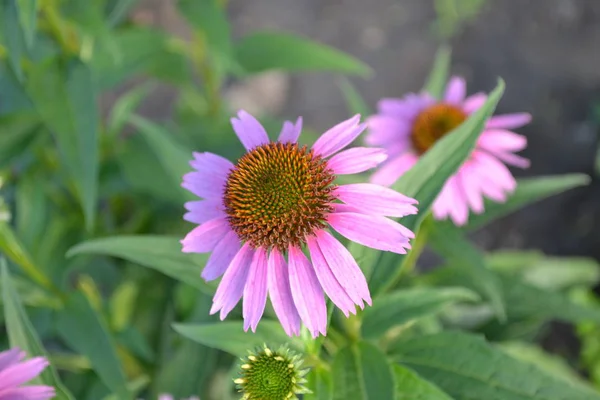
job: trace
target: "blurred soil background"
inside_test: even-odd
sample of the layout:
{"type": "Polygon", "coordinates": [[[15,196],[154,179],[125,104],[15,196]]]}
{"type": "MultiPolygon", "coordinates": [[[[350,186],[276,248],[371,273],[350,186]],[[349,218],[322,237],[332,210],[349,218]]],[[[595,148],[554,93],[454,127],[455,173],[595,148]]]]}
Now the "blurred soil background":
{"type": "MultiPolygon", "coordinates": [[[[531,159],[532,167],[527,171],[515,170],[517,176],[555,174],[582,172],[593,176],[590,185],[536,204],[497,222],[472,237],[486,249],[503,248],[540,249],[551,255],[592,256],[600,260],[600,185],[595,167],[600,131],[600,0],[230,0],[227,6],[235,34],[239,35],[258,30],[279,30],[295,32],[348,52],[369,64],[375,72],[371,79],[352,81],[372,108],[380,97],[392,97],[419,90],[428,72],[436,50],[442,41],[449,41],[453,49],[453,72],[465,76],[469,93],[492,89],[500,75],[508,87],[498,109],[500,113],[526,111],[534,116],[533,123],[518,131],[529,138],[529,146],[524,155],[531,159]]],[[[272,114],[293,119],[302,114],[307,125],[320,132],[349,116],[335,77],[330,74],[304,74],[291,76],[277,73],[269,73],[240,85],[232,81],[225,92],[234,107],[241,107],[258,114],[272,114]]],[[[173,0],[143,0],[131,15],[137,22],[156,25],[184,37],[188,35],[174,8],[173,0]]],[[[162,86],[143,104],[142,113],[155,120],[168,119],[175,96],[172,88],[162,86]]],[[[545,344],[559,351],[576,346],[569,329],[557,325],[545,344]]],[[[104,100],[109,104],[119,95],[114,92],[104,100]]]]}

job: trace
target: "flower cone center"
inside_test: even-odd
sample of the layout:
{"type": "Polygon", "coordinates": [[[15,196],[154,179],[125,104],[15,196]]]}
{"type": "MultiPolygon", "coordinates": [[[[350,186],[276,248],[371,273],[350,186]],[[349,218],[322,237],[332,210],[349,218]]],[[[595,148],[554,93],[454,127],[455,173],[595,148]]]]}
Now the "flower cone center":
{"type": "Polygon", "coordinates": [[[414,149],[420,154],[424,153],[435,144],[438,140],[458,126],[466,120],[467,116],[465,112],[459,108],[453,105],[440,103],[432,106],[422,111],[415,119],[412,129],[411,139],[414,149]]]}
{"type": "Polygon", "coordinates": [[[290,143],[270,143],[258,147],[245,154],[239,161],[228,177],[225,190],[224,205],[232,228],[244,242],[248,241],[255,247],[277,248],[283,251],[291,244],[300,245],[304,242],[306,236],[325,226],[325,217],[332,210],[330,203],[335,199],[332,193],[334,176],[327,166],[327,162],[306,148],[290,143]]]}

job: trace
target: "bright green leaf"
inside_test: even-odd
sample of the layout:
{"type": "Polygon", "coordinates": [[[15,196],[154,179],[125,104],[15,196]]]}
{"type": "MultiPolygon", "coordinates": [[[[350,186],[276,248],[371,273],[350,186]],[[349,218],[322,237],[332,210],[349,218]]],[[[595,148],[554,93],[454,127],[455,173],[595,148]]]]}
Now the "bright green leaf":
{"type": "Polygon", "coordinates": [[[434,335],[415,337],[399,343],[394,349],[394,359],[416,371],[419,375],[432,382],[457,400],[488,399],[517,400],[590,400],[600,399],[600,394],[558,379],[531,364],[521,362],[507,355],[502,351],[487,343],[481,337],[457,332],[447,332],[434,335]]]}
{"type": "Polygon", "coordinates": [[[364,118],[365,118],[372,114],[370,108],[357,90],[348,79],[344,77],[340,77],[337,81],[339,87],[342,93],[348,110],[350,114],[360,114],[364,118]]]}
{"type": "Polygon", "coordinates": [[[361,328],[365,338],[375,338],[379,337],[392,327],[404,324],[410,321],[438,313],[446,306],[453,303],[466,301],[470,302],[478,300],[478,296],[471,291],[463,288],[414,288],[401,290],[381,296],[371,307],[364,310],[361,328]]]}
{"type": "MultiPolygon", "coordinates": [[[[4,306],[4,313],[5,323],[9,340],[11,346],[20,348],[26,352],[29,356],[35,356],[48,357],[48,356],[30,321],[12,284],[12,280],[5,262],[3,258],[0,259],[1,273],[2,294],[4,306]]],[[[54,367],[50,365],[41,373],[40,377],[31,382],[45,384],[56,388],[56,400],[74,400],[74,398],[62,384],[54,367]]]]}
{"type": "Polygon", "coordinates": [[[247,73],[256,73],[276,69],[294,72],[301,71],[328,71],[348,74],[369,75],[371,71],[370,67],[351,56],[336,49],[293,34],[278,32],[262,32],[252,34],[241,39],[235,46],[236,58],[247,73]]]}
{"type": "Polygon", "coordinates": [[[229,321],[213,323],[193,324],[173,324],[173,328],[180,334],[196,342],[206,346],[224,351],[236,356],[240,356],[245,354],[254,347],[259,346],[265,343],[273,347],[287,343],[293,348],[300,351],[303,347],[300,339],[292,338],[287,336],[278,322],[266,320],[262,320],[257,327],[256,333],[248,332],[244,332],[242,323],[237,321],[229,321]]]}
{"type": "Polygon", "coordinates": [[[121,258],[158,271],[209,294],[214,291],[211,286],[207,285],[200,276],[201,268],[207,261],[209,255],[203,254],[186,254],[181,251],[181,245],[178,238],[164,236],[140,235],[138,236],[118,236],[96,239],[81,243],[71,248],[66,255],[70,257],[82,254],[101,254],[121,258]]]}
{"type": "Polygon", "coordinates": [[[400,365],[393,365],[393,371],[396,383],[395,400],[451,400],[453,399],[432,383],[424,379],[413,371],[400,365]]]}
{"type": "Polygon", "coordinates": [[[443,46],[438,49],[432,69],[423,88],[423,90],[432,96],[437,99],[441,99],[445,89],[448,78],[451,61],[451,49],[447,46],[443,46]]]}
{"type": "Polygon", "coordinates": [[[127,386],[127,381],[118,357],[114,340],[110,334],[102,319],[94,310],[84,295],[80,293],[75,293],[67,300],[64,311],[57,315],[57,331],[64,341],[75,351],[86,356],[90,361],[94,369],[105,385],[122,400],[133,398],[127,386]]]}
{"type": "Polygon", "coordinates": [[[494,220],[511,213],[527,205],[573,188],[589,184],[590,178],[588,175],[576,173],[577,174],[570,174],[551,176],[542,176],[531,178],[526,178],[518,180],[517,188],[505,203],[495,203],[489,200],[485,201],[485,213],[481,214],[472,214],[466,228],[470,230],[479,228],[494,220]]]}
{"type": "Polygon", "coordinates": [[[99,117],[95,86],[89,67],[80,61],[74,60],[64,63],[57,61],[37,65],[29,71],[27,90],[45,124],[52,130],[55,135],[64,165],[74,181],[76,192],[82,206],[87,230],[92,229],[96,212],[98,177],[98,137],[99,117]]]}
{"type": "Polygon", "coordinates": [[[395,386],[391,368],[386,357],[378,347],[366,342],[358,342],[342,349],[337,353],[333,362],[332,372],[333,380],[333,400],[370,400],[393,399],[395,386]]]}

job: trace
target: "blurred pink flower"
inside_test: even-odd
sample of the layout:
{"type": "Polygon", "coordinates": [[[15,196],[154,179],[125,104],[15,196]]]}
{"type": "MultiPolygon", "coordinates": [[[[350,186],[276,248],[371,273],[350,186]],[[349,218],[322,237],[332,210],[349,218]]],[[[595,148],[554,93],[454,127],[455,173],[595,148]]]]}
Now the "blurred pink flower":
{"type": "Polygon", "coordinates": [[[48,361],[42,357],[36,357],[26,361],[21,361],[26,357],[26,353],[17,348],[14,348],[0,353],[0,400],[44,400],[53,398],[55,395],[55,391],[53,387],[40,385],[30,386],[22,386],[26,383],[37,377],[48,365],[48,361]]]}
{"type": "Polygon", "coordinates": [[[297,143],[302,127],[301,118],[294,124],[286,120],[277,142],[271,142],[263,126],[248,113],[241,111],[232,120],[233,129],[248,152],[234,164],[212,153],[196,153],[191,165],[196,171],[185,174],[182,186],[204,200],[187,202],[185,219],[199,225],[182,240],[183,252],[212,253],[202,273],[203,279],[212,280],[223,277],[214,297],[211,313],[219,311],[221,319],[225,318],[243,296],[244,329],[255,330],[263,313],[268,293],[278,318],[288,335],[299,335],[301,320],[314,337],[326,333],[327,313],[323,291],[347,315],[356,311],[355,305],[364,306],[363,302],[372,303],[365,277],[351,254],[328,230],[330,226],[348,239],[373,248],[404,254],[414,236],[412,232],[387,217],[400,217],[417,212],[414,200],[383,186],[365,183],[335,185],[337,175],[363,172],[380,164],[386,157],[382,149],[354,148],[342,151],[365,130],[358,115],[333,127],[322,135],[310,149],[297,143]],[[307,246],[311,261],[302,250],[307,246]]]}
{"type": "MultiPolygon", "coordinates": [[[[466,85],[463,78],[453,77],[447,86],[443,99],[439,101],[426,93],[406,95],[403,99],[382,99],[378,104],[378,114],[371,116],[367,121],[370,130],[365,139],[366,143],[373,146],[382,146],[387,149],[388,159],[370,179],[374,183],[386,186],[391,185],[415,164],[419,158],[423,154],[439,139],[458,126],[485,103],[487,97],[483,92],[466,97],[466,85]]],[[[512,114],[493,116],[488,120],[474,150],[469,158],[447,182],[433,205],[433,214],[436,219],[445,219],[450,217],[456,225],[464,225],[468,220],[469,210],[475,213],[482,213],[484,209],[483,196],[497,202],[505,202],[508,196],[516,187],[516,181],[505,164],[527,169],[529,160],[513,153],[523,150],[527,144],[526,138],[509,130],[523,126],[530,122],[531,116],[525,112],[512,114]]]]}
{"type": "MultiPolygon", "coordinates": [[[[172,395],[168,394],[160,394],[158,400],[174,400],[174,398],[172,395]]],[[[192,397],[181,399],[182,400],[200,400],[199,397],[195,396],[192,396],[192,397]]]]}

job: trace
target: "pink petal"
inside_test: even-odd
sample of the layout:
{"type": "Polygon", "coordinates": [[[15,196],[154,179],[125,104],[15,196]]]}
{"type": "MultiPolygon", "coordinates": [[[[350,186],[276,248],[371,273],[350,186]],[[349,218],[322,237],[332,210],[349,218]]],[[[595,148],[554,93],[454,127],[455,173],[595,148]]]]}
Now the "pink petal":
{"type": "Polygon", "coordinates": [[[258,324],[263,314],[267,297],[267,257],[265,249],[261,247],[256,250],[250,266],[250,271],[243,293],[243,307],[244,329],[246,332],[250,327],[254,333],[258,324]]]}
{"type": "Polygon", "coordinates": [[[370,146],[376,146],[387,145],[400,142],[406,148],[410,147],[410,142],[409,138],[411,129],[411,121],[386,115],[374,115],[369,117],[366,121],[369,130],[365,138],[365,143],[370,146]]]}
{"type": "Polygon", "coordinates": [[[515,190],[517,185],[516,181],[506,166],[495,157],[480,151],[474,151],[472,157],[480,171],[480,174],[486,174],[488,181],[493,182],[506,191],[511,192],[515,190]]]}
{"type": "Polygon", "coordinates": [[[12,388],[7,391],[0,392],[0,400],[47,400],[55,397],[55,389],[49,386],[29,386],[12,388]]]}
{"type": "Polygon", "coordinates": [[[365,183],[353,184],[343,185],[336,188],[333,193],[338,199],[351,206],[361,210],[363,213],[395,217],[401,217],[417,213],[417,208],[411,205],[419,203],[417,201],[391,189],[380,185],[365,183]]]}
{"type": "Polygon", "coordinates": [[[241,110],[238,113],[238,119],[232,117],[231,121],[233,128],[239,139],[246,149],[249,151],[259,146],[269,143],[269,139],[267,133],[264,128],[257,119],[245,111],[241,110]]]}
{"type": "Polygon", "coordinates": [[[457,183],[456,175],[448,179],[439,195],[434,202],[433,206],[434,210],[434,215],[437,219],[440,215],[448,216],[448,214],[455,224],[459,226],[464,225],[468,219],[468,206],[465,195],[460,190],[457,183]]]}
{"type": "Polygon", "coordinates": [[[379,216],[354,213],[333,213],[328,215],[327,220],[330,225],[339,233],[350,240],[371,248],[385,251],[389,251],[400,254],[406,254],[406,249],[410,249],[409,239],[414,238],[414,234],[402,225],[387,218],[379,216]]]}
{"type": "Polygon", "coordinates": [[[234,231],[230,231],[221,239],[214,249],[208,260],[206,265],[201,273],[201,277],[207,281],[212,281],[224,274],[227,269],[240,248],[240,242],[238,236],[234,231]]]}
{"type": "Polygon", "coordinates": [[[199,172],[207,172],[213,175],[218,175],[225,179],[234,166],[229,160],[218,155],[208,152],[198,153],[200,152],[193,152],[194,160],[190,161],[190,165],[199,172]]]}
{"type": "Polygon", "coordinates": [[[412,120],[423,108],[429,105],[429,97],[424,97],[420,95],[410,94],[401,99],[393,98],[385,98],[380,100],[377,105],[377,108],[380,115],[412,120]]]}
{"type": "Polygon", "coordinates": [[[487,95],[483,92],[479,92],[466,98],[463,104],[463,111],[468,114],[472,114],[480,108],[481,108],[487,99],[487,95]]]}
{"type": "Polygon", "coordinates": [[[22,359],[25,358],[25,353],[18,348],[15,348],[1,352],[0,353],[0,372],[10,366],[17,363],[22,359]]]}
{"type": "Polygon", "coordinates": [[[334,126],[320,136],[312,147],[316,155],[319,155],[325,158],[343,149],[351,143],[365,130],[366,126],[365,124],[359,124],[360,118],[358,114],[353,117],[334,126]]]}
{"type": "Polygon", "coordinates": [[[174,400],[172,395],[167,394],[160,394],[158,400],[174,400]]]}
{"type": "Polygon", "coordinates": [[[320,333],[326,335],[327,319],[327,310],[325,301],[322,290],[314,270],[306,257],[301,250],[290,244],[288,252],[290,287],[295,306],[302,320],[315,339],[320,333]]]}
{"type": "Polygon", "coordinates": [[[350,253],[341,243],[330,234],[324,230],[316,231],[317,242],[322,253],[337,280],[344,289],[353,302],[363,308],[363,299],[370,305],[372,304],[369,289],[363,273],[350,253]]]}
{"type": "Polygon", "coordinates": [[[209,200],[193,201],[185,203],[185,207],[188,211],[183,218],[187,221],[198,224],[202,224],[212,219],[225,218],[226,216],[223,207],[223,203],[221,199],[211,199],[209,200]]]}
{"type": "Polygon", "coordinates": [[[182,251],[185,252],[204,253],[211,252],[219,242],[231,229],[228,220],[223,218],[208,221],[189,232],[183,240],[181,240],[183,247],[182,251]]]}
{"type": "Polygon", "coordinates": [[[485,129],[479,139],[478,138],[477,146],[491,152],[502,151],[508,151],[515,152],[523,150],[527,147],[527,138],[524,136],[507,130],[495,129],[485,129]]]}
{"type": "Polygon", "coordinates": [[[254,252],[249,242],[246,242],[235,256],[225,273],[218,287],[213,300],[213,304],[210,310],[211,315],[220,310],[220,318],[222,321],[235,306],[242,296],[248,275],[254,252]]]}
{"type": "Polygon", "coordinates": [[[394,158],[390,159],[375,172],[370,179],[372,183],[385,186],[390,186],[393,184],[418,161],[418,156],[411,152],[407,152],[394,158]]]}
{"type": "Polygon", "coordinates": [[[13,364],[0,372],[0,393],[5,390],[24,384],[38,376],[49,364],[45,358],[41,357],[36,357],[29,360],[13,364]]]}
{"type": "Polygon", "coordinates": [[[197,196],[202,198],[221,199],[225,188],[226,180],[222,175],[216,174],[212,174],[210,171],[206,170],[201,172],[197,171],[186,173],[183,177],[183,182],[181,186],[197,196]]]}
{"type": "Polygon", "coordinates": [[[483,197],[481,191],[481,182],[479,176],[472,171],[473,167],[471,162],[467,162],[461,168],[457,174],[457,177],[464,194],[467,202],[471,210],[478,214],[482,213],[484,210],[484,206],[483,197]]]}
{"type": "Polygon", "coordinates": [[[444,97],[445,102],[453,104],[458,104],[462,102],[465,98],[466,92],[466,85],[465,80],[461,77],[455,77],[457,76],[451,78],[447,86],[446,91],[444,97]]]}
{"type": "Polygon", "coordinates": [[[280,133],[278,141],[282,143],[295,143],[297,142],[301,132],[303,123],[302,117],[299,117],[294,125],[289,121],[285,121],[282,129],[280,133]]]}
{"type": "Polygon", "coordinates": [[[315,272],[321,286],[327,295],[338,308],[348,317],[350,313],[356,314],[355,304],[350,298],[334,276],[321,251],[315,238],[313,237],[309,237],[307,243],[309,249],[312,262],[315,272]]]}
{"type": "Polygon", "coordinates": [[[521,127],[531,122],[531,115],[528,113],[511,113],[513,114],[498,115],[491,117],[486,124],[486,129],[513,129],[521,127]]]}
{"type": "Polygon", "coordinates": [[[290,336],[299,335],[300,329],[300,318],[293,299],[289,279],[289,271],[284,258],[278,249],[272,249],[268,259],[268,269],[267,280],[269,296],[274,310],[286,333],[290,336]]]}
{"type": "Polygon", "coordinates": [[[384,149],[360,147],[357,147],[342,151],[333,156],[328,162],[328,166],[333,172],[333,173],[338,175],[359,173],[375,167],[387,159],[387,155],[384,149]]]}

